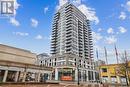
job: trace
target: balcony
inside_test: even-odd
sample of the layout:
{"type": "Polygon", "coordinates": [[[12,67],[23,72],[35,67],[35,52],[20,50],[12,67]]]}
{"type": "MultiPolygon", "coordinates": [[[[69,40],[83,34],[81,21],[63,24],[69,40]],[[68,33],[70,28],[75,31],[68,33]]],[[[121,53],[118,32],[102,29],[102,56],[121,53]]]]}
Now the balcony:
{"type": "Polygon", "coordinates": [[[69,40],[67,41],[66,42],[67,45],[71,44],[71,40],[69,40]]]}
{"type": "Polygon", "coordinates": [[[71,49],[66,49],[66,51],[67,53],[71,51],[71,49]]]}
{"type": "Polygon", "coordinates": [[[73,38],[70,37],[66,38],[67,43],[68,41],[72,41],[72,39],[73,38]]]}
{"type": "Polygon", "coordinates": [[[67,20],[71,20],[72,18],[72,16],[70,16],[65,19],[67,20]]]}
{"type": "Polygon", "coordinates": [[[72,13],[67,13],[69,14],[66,14],[67,19],[68,17],[72,17],[72,13]]]}
{"type": "Polygon", "coordinates": [[[66,36],[66,39],[71,38],[72,35],[70,34],[66,36]]]}
{"type": "Polygon", "coordinates": [[[72,10],[72,5],[71,4],[65,7],[66,9],[67,10],[71,8],[72,10]]]}
{"type": "Polygon", "coordinates": [[[52,52],[55,52],[57,50],[55,49],[51,49],[52,52]]]}
{"type": "Polygon", "coordinates": [[[67,28],[66,31],[67,32],[72,30],[72,28],[67,28]]]}
{"type": "Polygon", "coordinates": [[[67,35],[72,33],[72,31],[67,31],[66,33],[67,35]]]}
{"type": "Polygon", "coordinates": [[[66,22],[67,27],[68,26],[72,24],[72,22],[70,21],[68,22],[66,22]]]}
{"type": "Polygon", "coordinates": [[[66,28],[72,28],[72,25],[67,25],[66,28]]]}
{"type": "Polygon", "coordinates": [[[73,12],[72,9],[68,9],[70,10],[65,11],[65,13],[72,13],[73,12]]]}

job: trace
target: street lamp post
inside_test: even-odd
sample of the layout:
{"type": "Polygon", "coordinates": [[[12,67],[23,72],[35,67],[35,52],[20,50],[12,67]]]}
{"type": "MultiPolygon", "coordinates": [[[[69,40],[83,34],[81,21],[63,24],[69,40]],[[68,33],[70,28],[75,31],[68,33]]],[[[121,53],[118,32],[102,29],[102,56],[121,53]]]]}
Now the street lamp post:
{"type": "Polygon", "coordinates": [[[78,75],[78,79],[77,84],[80,85],[79,78],[79,64],[77,67],[78,75]]]}

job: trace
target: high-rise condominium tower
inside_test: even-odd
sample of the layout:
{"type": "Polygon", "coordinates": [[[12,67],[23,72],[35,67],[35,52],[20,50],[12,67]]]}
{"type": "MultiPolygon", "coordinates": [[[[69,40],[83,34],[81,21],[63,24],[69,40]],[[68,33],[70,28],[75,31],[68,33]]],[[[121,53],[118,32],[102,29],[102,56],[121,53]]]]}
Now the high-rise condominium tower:
{"type": "Polygon", "coordinates": [[[52,37],[52,42],[51,46],[52,50],[51,49],[52,54],[61,54],[68,53],[76,55],[83,58],[88,59],[93,57],[93,53],[92,36],[92,31],[91,31],[89,22],[86,16],[78,9],[73,5],[71,4],[67,4],[63,6],[62,6],[55,15],[54,18],[53,24],[52,37]]]}
{"type": "Polygon", "coordinates": [[[66,3],[57,11],[54,17],[53,24],[52,34],[51,47],[51,57],[47,58],[43,61],[43,65],[50,66],[54,68],[54,71],[52,75],[54,81],[55,80],[60,80],[65,81],[63,80],[72,81],[98,81],[95,79],[98,79],[98,74],[95,69],[94,71],[93,53],[92,34],[91,34],[92,32],[90,28],[89,20],[87,18],[78,8],[73,5],[69,3],[66,3]]]}

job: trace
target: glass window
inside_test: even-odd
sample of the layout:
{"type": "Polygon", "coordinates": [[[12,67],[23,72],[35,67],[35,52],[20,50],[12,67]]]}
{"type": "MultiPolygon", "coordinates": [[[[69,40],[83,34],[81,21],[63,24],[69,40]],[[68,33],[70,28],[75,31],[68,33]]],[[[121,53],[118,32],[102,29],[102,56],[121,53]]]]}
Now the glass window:
{"type": "Polygon", "coordinates": [[[107,68],[102,68],[102,72],[107,72],[107,68]]]}

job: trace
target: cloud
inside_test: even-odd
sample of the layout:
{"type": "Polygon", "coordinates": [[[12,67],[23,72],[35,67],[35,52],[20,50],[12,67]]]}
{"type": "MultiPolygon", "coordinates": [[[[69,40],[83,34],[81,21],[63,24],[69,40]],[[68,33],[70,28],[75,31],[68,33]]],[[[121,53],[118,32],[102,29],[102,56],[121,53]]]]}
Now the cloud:
{"type": "Polygon", "coordinates": [[[19,26],[20,25],[19,21],[18,21],[13,17],[11,17],[9,23],[10,23],[15,26],[19,26]]]}
{"type": "Polygon", "coordinates": [[[20,5],[17,1],[18,0],[13,0],[14,2],[14,7],[15,11],[14,9],[14,15],[18,14],[17,13],[17,9],[18,9],[20,5]]]}
{"type": "MultiPolygon", "coordinates": [[[[78,7],[79,10],[85,15],[86,15],[87,18],[91,21],[95,22],[95,24],[98,24],[99,23],[99,19],[96,15],[95,9],[92,8],[87,6],[81,2],[83,0],[70,0],[76,7],[78,7]]],[[[59,0],[59,5],[57,6],[57,10],[58,9],[63,5],[69,1],[69,0],[59,0]]]]}
{"type": "Polygon", "coordinates": [[[52,36],[51,35],[49,36],[45,36],[44,39],[47,40],[51,40],[52,36]]]}
{"type": "Polygon", "coordinates": [[[90,21],[94,21],[97,25],[99,22],[99,20],[97,16],[96,17],[96,13],[94,9],[86,6],[87,5],[82,4],[78,6],[78,8],[85,16],[86,14],[86,16],[90,21]]]}
{"type": "Polygon", "coordinates": [[[121,25],[119,28],[120,33],[126,33],[127,31],[128,30],[123,27],[121,25]]]}
{"type": "Polygon", "coordinates": [[[122,34],[127,32],[127,29],[123,28],[125,27],[120,26],[119,28],[118,26],[119,31],[115,33],[115,36],[114,34],[114,30],[111,28],[110,27],[107,31],[108,34],[113,34],[112,36],[105,37],[105,42],[108,44],[113,44],[117,42],[117,40],[116,36],[121,33],[122,34]]]}
{"type": "Polygon", "coordinates": [[[109,28],[107,31],[108,34],[113,34],[114,32],[113,28],[109,28]]]}
{"type": "MultiPolygon", "coordinates": [[[[19,26],[20,24],[18,20],[16,20],[16,17],[17,11],[20,5],[17,1],[18,0],[8,0],[9,1],[14,1],[14,17],[9,17],[9,23],[10,23],[15,26],[19,26]]],[[[7,0],[3,0],[3,1],[7,1],[7,0]]]]}
{"type": "Polygon", "coordinates": [[[47,10],[48,12],[49,7],[45,7],[44,10],[44,14],[46,14],[47,10]]]}
{"type": "Polygon", "coordinates": [[[36,19],[32,18],[31,19],[31,26],[33,27],[37,27],[38,25],[38,21],[36,19]]]}
{"type": "Polygon", "coordinates": [[[102,49],[99,45],[94,45],[94,47],[93,45],[95,52],[97,48],[98,52],[99,50],[103,50],[102,49]]]}
{"type": "Polygon", "coordinates": [[[72,3],[77,6],[80,5],[82,0],[72,0],[72,3]]]}
{"type": "Polygon", "coordinates": [[[102,31],[102,28],[100,28],[99,27],[98,32],[102,31]]]}
{"type": "Polygon", "coordinates": [[[120,32],[116,32],[117,36],[119,33],[120,32]]]}
{"type": "Polygon", "coordinates": [[[30,33],[20,32],[13,32],[14,35],[23,36],[28,36],[29,34],[30,33]]]}
{"type": "Polygon", "coordinates": [[[39,34],[39,35],[36,36],[35,39],[39,40],[43,39],[43,36],[39,34]]]}
{"type": "Polygon", "coordinates": [[[67,0],[59,0],[59,5],[60,7],[69,1],[67,0]]]}
{"type": "Polygon", "coordinates": [[[64,5],[64,4],[68,2],[68,0],[59,0],[59,4],[56,6],[56,10],[60,9],[60,7],[64,5]]]}
{"type": "Polygon", "coordinates": [[[107,44],[113,44],[117,42],[117,38],[114,36],[110,36],[105,38],[107,44]]]}
{"type": "Polygon", "coordinates": [[[126,13],[125,12],[121,12],[119,18],[119,19],[124,20],[126,19],[126,13]]]}
{"type": "Polygon", "coordinates": [[[92,32],[93,38],[94,43],[96,43],[103,38],[103,35],[102,37],[100,33],[92,32]]]}
{"type": "Polygon", "coordinates": [[[127,1],[126,5],[126,9],[130,12],[130,1],[127,1]]]}

